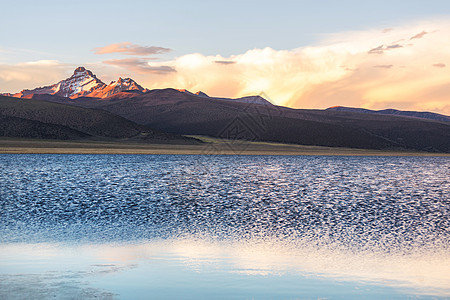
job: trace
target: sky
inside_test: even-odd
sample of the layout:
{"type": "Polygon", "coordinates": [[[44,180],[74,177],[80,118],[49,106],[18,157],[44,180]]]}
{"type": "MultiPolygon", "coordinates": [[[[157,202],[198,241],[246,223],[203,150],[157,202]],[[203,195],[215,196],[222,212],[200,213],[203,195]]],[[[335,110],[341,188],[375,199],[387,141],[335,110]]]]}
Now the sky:
{"type": "Polygon", "coordinates": [[[169,87],[205,92],[211,96],[236,97],[262,94],[273,103],[298,108],[325,108],[337,105],[375,109],[394,108],[406,110],[426,110],[450,115],[450,1],[421,0],[359,1],[350,0],[332,1],[149,1],[49,1],[0,0],[3,14],[0,20],[0,92],[13,92],[53,84],[71,75],[76,67],[85,66],[106,83],[121,77],[130,77],[146,88],[164,88],[169,87]]]}

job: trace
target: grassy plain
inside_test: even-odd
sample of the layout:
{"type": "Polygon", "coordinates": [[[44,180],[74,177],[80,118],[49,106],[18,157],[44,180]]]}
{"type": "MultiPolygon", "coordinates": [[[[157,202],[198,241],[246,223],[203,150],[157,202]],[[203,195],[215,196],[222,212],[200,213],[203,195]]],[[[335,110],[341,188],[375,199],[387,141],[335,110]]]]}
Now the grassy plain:
{"type": "Polygon", "coordinates": [[[0,153],[70,154],[177,154],[208,155],[328,155],[351,156],[446,156],[450,157],[449,153],[435,153],[404,151],[388,151],[344,148],[300,145],[260,142],[252,142],[236,140],[228,140],[199,136],[191,136],[203,140],[203,144],[186,145],[180,144],[157,144],[100,141],[67,141],[23,139],[3,138],[0,139],[0,153]]]}

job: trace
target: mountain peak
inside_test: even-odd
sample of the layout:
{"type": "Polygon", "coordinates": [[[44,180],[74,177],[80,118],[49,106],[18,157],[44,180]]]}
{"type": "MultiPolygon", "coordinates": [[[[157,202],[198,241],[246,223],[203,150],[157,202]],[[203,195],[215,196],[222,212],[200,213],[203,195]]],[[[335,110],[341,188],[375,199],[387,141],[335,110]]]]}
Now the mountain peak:
{"type": "Polygon", "coordinates": [[[129,78],[125,78],[119,77],[119,78],[115,83],[116,85],[120,85],[124,87],[130,87],[130,89],[143,89],[141,86],[136,83],[133,79],[129,78]]]}
{"type": "Polygon", "coordinates": [[[79,67],[74,70],[74,72],[72,76],[50,87],[53,92],[51,94],[65,97],[76,98],[83,96],[87,96],[95,90],[103,88],[106,85],[100,80],[89,70],[83,67],[79,67]]]}
{"type": "Polygon", "coordinates": [[[195,94],[195,95],[203,97],[205,97],[209,98],[209,96],[205,93],[201,91],[197,91],[195,94]]]}
{"type": "Polygon", "coordinates": [[[83,66],[79,67],[74,70],[74,74],[79,72],[83,72],[86,71],[85,67],[81,67],[83,66]]]}
{"type": "Polygon", "coordinates": [[[117,81],[118,84],[130,84],[134,83],[137,84],[133,79],[129,78],[125,78],[119,77],[119,79],[117,81]]]}
{"type": "Polygon", "coordinates": [[[95,75],[89,70],[84,67],[79,67],[75,69],[73,75],[72,74],[71,78],[74,77],[87,76],[91,77],[95,79],[97,79],[96,75],[95,75]]]}

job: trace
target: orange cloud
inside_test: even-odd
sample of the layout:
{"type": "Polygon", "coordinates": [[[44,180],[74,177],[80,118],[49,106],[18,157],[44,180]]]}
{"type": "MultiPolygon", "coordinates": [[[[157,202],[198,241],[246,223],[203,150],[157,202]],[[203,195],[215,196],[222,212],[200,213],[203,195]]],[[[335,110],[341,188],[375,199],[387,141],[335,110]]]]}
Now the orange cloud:
{"type": "Polygon", "coordinates": [[[177,71],[173,67],[167,66],[150,66],[147,60],[139,58],[132,58],[130,59],[115,59],[111,60],[103,61],[103,63],[115,66],[124,67],[134,72],[141,74],[150,73],[159,74],[163,74],[177,71]]]}
{"type": "Polygon", "coordinates": [[[422,31],[422,32],[415,35],[410,38],[410,40],[415,39],[419,39],[423,37],[425,35],[429,33],[425,31],[422,31]]]}
{"type": "Polygon", "coordinates": [[[127,55],[137,55],[142,56],[158,54],[166,53],[171,51],[171,49],[167,48],[152,46],[142,46],[130,43],[131,42],[124,42],[120,43],[112,44],[104,47],[94,48],[96,54],[102,54],[119,53],[127,55]]]}

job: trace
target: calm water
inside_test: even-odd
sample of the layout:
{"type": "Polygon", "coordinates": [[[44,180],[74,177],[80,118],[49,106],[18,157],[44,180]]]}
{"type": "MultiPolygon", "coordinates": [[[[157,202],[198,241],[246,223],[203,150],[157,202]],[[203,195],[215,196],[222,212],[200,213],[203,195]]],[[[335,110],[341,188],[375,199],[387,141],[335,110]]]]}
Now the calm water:
{"type": "Polygon", "coordinates": [[[149,155],[0,155],[0,298],[78,298],[240,298],[405,298],[450,297],[450,159],[435,157],[317,157],[149,155]]]}

